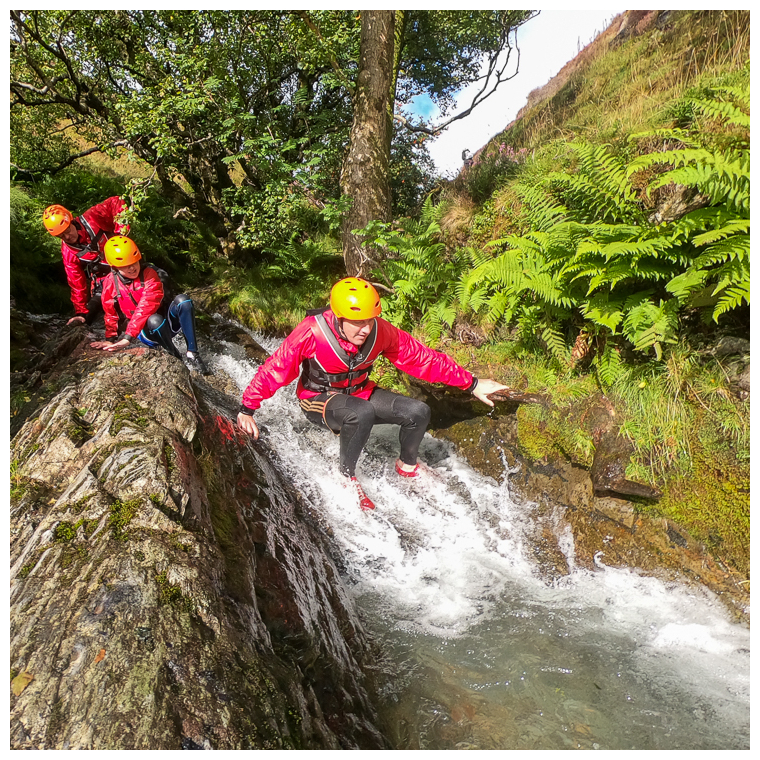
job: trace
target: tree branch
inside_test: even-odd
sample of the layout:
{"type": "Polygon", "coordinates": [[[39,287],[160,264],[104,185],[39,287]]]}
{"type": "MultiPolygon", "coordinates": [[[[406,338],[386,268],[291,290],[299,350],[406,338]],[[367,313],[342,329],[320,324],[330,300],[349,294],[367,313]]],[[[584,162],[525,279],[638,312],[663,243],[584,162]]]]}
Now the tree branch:
{"type": "Polygon", "coordinates": [[[19,172],[23,173],[34,179],[39,176],[53,176],[79,159],[97,152],[104,152],[107,148],[122,147],[127,147],[129,144],[127,140],[117,140],[107,146],[95,146],[75,154],[69,155],[64,161],[54,168],[43,170],[31,170],[20,167],[12,163],[10,165],[19,172]]]}
{"type": "Polygon", "coordinates": [[[476,82],[483,80],[483,87],[475,94],[469,107],[440,124],[433,127],[429,127],[423,124],[413,125],[404,117],[399,114],[394,114],[393,118],[408,130],[414,132],[419,132],[434,136],[438,135],[447,127],[454,122],[469,116],[476,107],[495,92],[499,85],[514,78],[519,73],[520,50],[515,36],[514,46],[509,44],[507,31],[506,59],[501,67],[497,68],[498,57],[504,51],[501,45],[495,55],[489,55],[488,68],[487,73],[474,80],[476,82]],[[513,48],[517,53],[517,64],[514,71],[511,75],[503,76],[509,64],[513,48]],[[496,80],[488,93],[489,81],[495,72],[496,80]]]}

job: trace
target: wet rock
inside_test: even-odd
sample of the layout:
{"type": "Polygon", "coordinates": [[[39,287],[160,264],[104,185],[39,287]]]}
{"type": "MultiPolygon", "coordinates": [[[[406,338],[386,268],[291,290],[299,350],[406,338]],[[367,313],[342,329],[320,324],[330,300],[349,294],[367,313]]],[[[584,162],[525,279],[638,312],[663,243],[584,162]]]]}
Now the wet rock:
{"type": "Polygon", "coordinates": [[[269,353],[248,334],[245,330],[231,323],[229,324],[215,326],[214,333],[214,339],[219,340],[226,341],[241,348],[246,358],[262,363],[268,358],[269,353]]]}
{"type": "Polygon", "coordinates": [[[750,397],[750,367],[749,363],[746,367],[736,379],[736,393],[743,401],[750,397]]]}
{"type": "Polygon", "coordinates": [[[431,433],[455,444],[459,453],[478,471],[500,481],[507,479],[511,497],[524,504],[533,553],[548,584],[577,567],[600,572],[605,566],[628,567],[669,580],[697,583],[715,592],[735,618],[749,622],[749,596],[746,579],[720,563],[703,544],[695,540],[681,525],[649,515],[644,505],[660,493],[646,485],[628,481],[624,475],[630,456],[629,444],[618,435],[618,423],[614,408],[605,398],[581,411],[586,424],[597,431],[598,446],[592,467],[584,467],[556,455],[544,461],[530,461],[521,451],[515,404],[500,402],[495,412],[484,414],[470,402],[453,395],[448,398],[425,392],[418,384],[417,393],[432,405],[431,433]],[[635,495],[637,502],[625,497],[635,495]]]}
{"type": "Polygon", "coordinates": [[[610,493],[647,499],[657,499],[662,496],[661,492],[656,488],[627,479],[626,470],[634,449],[633,444],[627,439],[620,435],[617,429],[603,431],[597,431],[594,437],[595,451],[592,465],[590,471],[594,492],[598,494],[606,494],[610,493]]]}
{"type": "Polygon", "coordinates": [[[750,341],[746,339],[732,336],[722,336],[712,351],[713,355],[717,357],[723,357],[734,354],[750,354],[750,341]]]}
{"type": "Polygon", "coordinates": [[[278,474],[266,446],[243,437],[230,422],[239,401],[217,390],[165,353],[132,349],[113,356],[91,350],[81,341],[66,358],[64,348],[41,381],[53,387],[62,372],[68,378],[30,414],[12,441],[10,652],[12,674],[29,673],[34,677],[11,700],[11,749],[129,749],[388,748],[378,727],[365,672],[375,657],[319,531],[311,523],[306,502],[278,474]]]}

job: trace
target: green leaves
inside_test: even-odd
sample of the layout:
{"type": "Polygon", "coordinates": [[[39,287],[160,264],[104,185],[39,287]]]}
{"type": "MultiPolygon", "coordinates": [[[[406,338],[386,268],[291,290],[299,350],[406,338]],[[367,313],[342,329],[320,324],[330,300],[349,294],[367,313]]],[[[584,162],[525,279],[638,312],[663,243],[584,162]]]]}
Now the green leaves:
{"type": "Polygon", "coordinates": [[[356,233],[364,236],[364,245],[385,250],[387,257],[372,275],[393,288],[393,298],[382,297],[383,315],[392,323],[410,331],[421,325],[426,341],[435,346],[444,330],[452,326],[456,317],[455,302],[458,282],[466,265],[466,253],[447,254],[442,240],[439,220],[444,210],[444,206],[434,206],[429,197],[424,204],[419,221],[404,219],[401,227],[375,221],[356,233]]]}
{"type": "MultiPolygon", "coordinates": [[[[607,147],[573,143],[574,172],[554,172],[529,186],[515,185],[513,189],[524,203],[523,216],[533,232],[505,237],[490,244],[497,252],[491,259],[484,253],[469,256],[472,263],[457,292],[462,304],[494,321],[515,322],[520,338],[533,341],[537,334],[548,350],[563,363],[567,359],[567,338],[577,330],[579,316],[586,322],[581,329],[593,334],[624,337],[637,352],[652,352],[660,360],[665,346],[675,342],[683,308],[703,308],[715,322],[728,311],[749,302],[749,157],[740,134],[720,148],[707,146],[702,135],[672,130],[656,133],[662,140],[676,137],[688,147],[645,154],[627,164],[607,147]],[[676,185],[707,195],[711,205],[689,212],[674,222],[656,225],[647,220],[644,207],[631,180],[649,171],[648,195],[660,188],[676,185]]],[[[696,105],[704,113],[742,128],[749,126],[739,105],[703,100],[696,105]]],[[[596,360],[600,376],[614,377],[619,358],[608,350],[596,360]]],[[[735,103],[749,105],[749,92],[734,87],[730,92],[735,103]]]]}

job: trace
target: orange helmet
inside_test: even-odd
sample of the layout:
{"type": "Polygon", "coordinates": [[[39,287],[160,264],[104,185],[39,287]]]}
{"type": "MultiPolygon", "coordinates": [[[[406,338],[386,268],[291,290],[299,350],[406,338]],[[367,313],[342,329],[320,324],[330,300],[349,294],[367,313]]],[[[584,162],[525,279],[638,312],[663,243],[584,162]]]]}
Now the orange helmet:
{"type": "Polygon", "coordinates": [[[368,281],[355,277],[347,277],[336,283],[331,290],[330,299],[330,308],[337,317],[357,320],[368,319],[376,317],[381,313],[380,297],[377,291],[368,281]]]}
{"type": "Polygon", "coordinates": [[[106,260],[111,267],[125,267],[135,263],[141,259],[141,254],[136,244],[130,238],[123,236],[117,235],[108,239],[104,247],[104,252],[106,260]]]}
{"type": "Polygon", "coordinates": [[[51,235],[57,236],[64,232],[71,224],[73,217],[70,211],[58,204],[47,207],[43,213],[43,223],[45,227],[51,235]]]}

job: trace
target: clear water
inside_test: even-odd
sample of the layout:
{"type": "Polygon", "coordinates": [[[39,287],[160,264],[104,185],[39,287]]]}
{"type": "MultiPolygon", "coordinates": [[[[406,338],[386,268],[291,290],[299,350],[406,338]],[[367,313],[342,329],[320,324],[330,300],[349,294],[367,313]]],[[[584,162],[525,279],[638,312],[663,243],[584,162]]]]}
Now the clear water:
{"type": "MultiPolygon", "coordinates": [[[[573,572],[552,584],[541,577],[532,556],[526,509],[509,498],[506,480],[500,484],[473,471],[447,444],[426,435],[419,454],[433,474],[405,482],[392,471],[398,451],[397,428],[376,426],[356,473],[377,506],[375,513],[363,513],[339,483],[337,437],[307,422],[296,403],[294,384],[263,404],[256,421],[288,473],[334,541],[341,568],[369,630],[380,641],[389,658],[385,718],[397,748],[457,749],[749,749],[749,630],[731,620],[712,594],[601,565],[594,573],[573,567],[573,537],[567,532],[560,540],[573,572]]],[[[242,392],[257,368],[228,343],[208,363],[232,375],[242,392]]],[[[270,351],[277,343],[253,336],[270,351]]]]}

